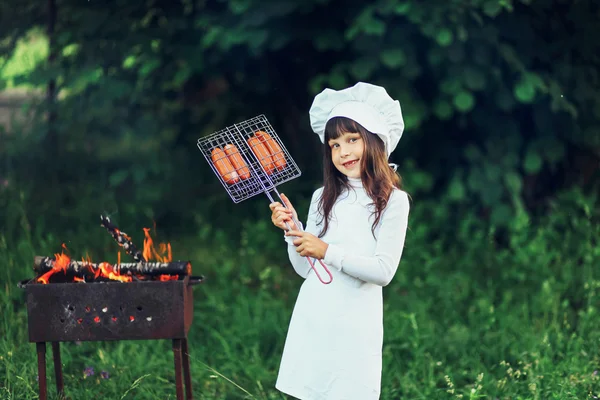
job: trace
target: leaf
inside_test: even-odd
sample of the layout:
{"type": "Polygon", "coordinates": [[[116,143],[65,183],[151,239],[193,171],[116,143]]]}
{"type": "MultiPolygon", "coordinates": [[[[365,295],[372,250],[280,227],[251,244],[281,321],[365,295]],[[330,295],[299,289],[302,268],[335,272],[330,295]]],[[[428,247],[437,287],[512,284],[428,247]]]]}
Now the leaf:
{"type": "Polygon", "coordinates": [[[364,25],[363,29],[366,34],[377,36],[382,36],[385,32],[386,25],[381,19],[377,18],[372,18],[368,23],[364,25]]]}
{"type": "Polygon", "coordinates": [[[512,219],[513,214],[512,210],[508,205],[504,204],[498,204],[493,207],[491,213],[490,218],[490,222],[494,225],[502,226],[506,226],[512,219]]]}
{"type": "Polygon", "coordinates": [[[441,28],[438,32],[435,38],[437,43],[441,46],[446,47],[450,45],[453,41],[453,34],[450,30],[446,28],[441,28]]]}
{"type": "Polygon", "coordinates": [[[399,15],[406,15],[411,9],[411,3],[405,1],[398,4],[397,4],[394,10],[395,13],[399,15]]]}
{"type": "Polygon", "coordinates": [[[347,86],[347,80],[343,73],[342,73],[338,71],[334,71],[329,75],[328,79],[333,88],[337,88],[339,90],[347,86]]]}
{"type": "MultiPolygon", "coordinates": [[[[78,44],[72,43],[74,44],[70,44],[64,47],[62,51],[62,55],[66,57],[77,55],[77,52],[78,54],[80,48],[79,44],[78,44]]],[[[1,61],[0,63],[1,65],[1,61]]]]}
{"type": "Polygon", "coordinates": [[[245,13],[249,8],[251,4],[252,3],[248,0],[230,0],[229,3],[229,8],[234,14],[239,15],[245,13]]]}
{"type": "Polygon", "coordinates": [[[498,0],[489,0],[484,3],[483,8],[483,12],[489,17],[493,18],[500,14],[501,10],[502,10],[502,6],[498,0]]]}
{"type": "Polygon", "coordinates": [[[347,40],[353,40],[361,31],[368,35],[381,36],[385,33],[386,23],[382,20],[374,16],[374,6],[369,6],[364,8],[360,14],[355,20],[354,24],[346,31],[345,36],[347,40]]]}
{"type": "Polygon", "coordinates": [[[440,91],[446,94],[451,95],[461,90],[461,83],[458,79],[454,78],[446,78],[445,80],[441,82],[440,87],[440,91]]]}
{"type": "Polygon", "coordinates": [[[371,58],[362,58],[353,63],[350,68],[350,72],[356,79],[361,80],[366,80],[370,78],[373,72],[377,66],[376,62],[371,58]]]}
{"type": "Polygon", "coordinates": [[[147,77],[153,71],[160,66],[160,60],[156,58],[152,58],[147,61],[143,63],[139,70],[139,73],[141,77],[147,77]]]}
{"type": "Polygon", "coordinates": [[[529,174],[534,174],[540,171],[543,164],[543,161],[539,154],[534,149],[529,149],[526,153],[523,166],[526,173],[529,174]]]}
{"type": "Polygon", "coordinates": [[[489,162],[484,163],[484,168],[485,174],[488,180],[492,182],[500,181],[500,179],[502,175],[502,171],[501,167],[496,164],[489,162]]]}
{"type": "Polygon", "coordinates": [[[318,75],[312,79],[309,83],[309,90],[312,95],[315,95],[323,90],[323,86],[325,85],[328,80],[327,76],[320,74],[322,75],[318,75]]]}
{"type": "Polygon", "coordinates": [[[532,81],[528,79],[522,79],[515,85],[514,92],[515,97],[521,102],[524,103],[531,103],[535,96],[536,92],[535,88],[532,81]]]}
{"type": "Polygon", "coordinates": [[[134,55],[130,55],[126,57],[122,64],[122,67],[125,69],[130,69],[135,65],[136,61],[136,57],[134,55]]]}
{"type": "Polygon", "coordinates": [[[469,172],[467,180],[468,187],[472,190],[478,192],[482,189],[485,184],[485,178],[481,168],[477,167],[473,167],[469,172]]]}
{"type": "Polygon", "coordinates": [[[514,194],[517,194],[521,192],[523,184],[522,180],[519,174],[514,171],[507,171],[504,176],[504,180],[505,184],[509,190],[510,191],[514,194]]]}
{"type": "Polygon", "coordinates": [[[223,28],[219,26],[210,26],[206,33],[202,36],[201,43],[204,48],[208,48],[212,46],[217,43],[219,38],[221,37],[223,30],[223,28]]]}
{"type": "Polygon", "coordinates": [[[175,74],[173,78],[173,85],[177,88],[179,88],[183,86],[183,85],[188,79],[191,75],[191,70],[188,64],[186,63],[180,66],[180,67],[175,74]]]}
{"type": "Polygon", "coordinates": [[[456,176],[451,182],[448,189],[448,195],[451,200],[460,201],[464,199],[466,195],[466,190],[464,185],[461,180],[457,177],[456,176]]]}
{"type": "Polygon", "coordinates": [[[129,175],[129,171],[127,170],[117,170],[117,171],[111,174],[109,178],[109,185],[112,187],[116,187],[118,186],[126,180],[129,175]]]}
{"type": "Polygon", "coordinates": [[[482,185],[479,189],[481,195],[481,199],[484,205],[492,207],[497,207],[501,200],[503,192],[503,187],[495,182],[484,181],[482,185]]]}
{"type": "Polygon", "coordinates": [[[406,61],[406,56],[404,52],[401,48],[392,49],[383,51],[381,55],[381,60],[384,65],[392,69],[405,65],[406,61]]]}
{"type": "Polygon", "coordinates": [[[475,102],[474,96],[469,92],[465,91],[461,91],[454,97],[453,102],[457,110],[461,112],[467,112],[471,110],[474,106],[475,102]]]}

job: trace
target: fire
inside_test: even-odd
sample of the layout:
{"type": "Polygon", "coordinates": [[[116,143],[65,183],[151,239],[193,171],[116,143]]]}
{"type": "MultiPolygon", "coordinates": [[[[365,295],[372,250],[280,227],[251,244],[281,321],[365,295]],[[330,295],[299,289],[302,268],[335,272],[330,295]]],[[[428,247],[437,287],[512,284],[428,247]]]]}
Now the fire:
{"type": "Polygon", "coordinates": [[[143,251],[143,256],[147,261],[154,260],[161,262],[172,262],[172,256],[171,247],[170,243],[159,243],[159,252],[155,249],[152,238],[149,232],[151,228],[143,228],[145,235],[143,251]]]}
{"type": "Polygon", "coordinates": [[[103,262],[99,264],[98,269],[100,272],[100,276],[102,276],[110,279],[119,281],[124,282],[132,282],[132,276],[122,275],[114,271],[113,266],[107,262],[103,262]]]}
{"type": "MultiPolygon", "coordinates": [[[[172,262],[172,252],[170,243],[160,243],[158,251],[154,246],[154,242],[150,234],[150,228],[144,228],[145,237],[144,242],[143,252],[142,253],[144,258],[148,261],[154,260],[161,262],[172,262]]],[[[158,280],[163,281],[178,280],[178,275],[160,275],[158,280]]]]}
{"type": "MultiPolygon", "coordinates": [[[[100,278],[100,277],[122,282],[131,282],[134,278],[130,275],[124,275],[120,274],[121,252],[117,252],[117,264],[111,264],[107,262],[102,262],[94,265],[89,255],[81,259],[80,266],[89,271],[88,275],[83,277],[73,276],[74,282],[86,282],[86,276],[90,280],[100,278]]],[[[170,243],[158,243],[158,249],[154,247],[154,242],[150,234],[150,228],[143,228],[145,237],[142,255],[146,261],[172,262],[172,252],[170,243]]],[[[51,276],[61,271],[66,274],[68,267],[72,261],[71,257],[64,252],[67,250],[66,244],[62,244],[63,251],[59,254],[55,254],[55,261],[52,269],[39,277],[37,281],[43,284],[48,284],[51,276]]],[[[161,275],[157,278],[162,281],[178,280],[178,275],[161,275]]],[[[128,235],[126,239],[130,240],[128,235]]]]}
{"type": "MultiPolygon", "coordinates": [[[[44,284],[47,284],[51,276],[56,273],[62,271],[66,273],[67,266],[68,266],[71,260],[69,256],[62,253],[60,254],[56,253],[55,256],[55,262],[53,268],[38,278],[38,281],[44,284]]],[[[67,249],[66,247],[63,243],[63,248],[67,249]]]]}

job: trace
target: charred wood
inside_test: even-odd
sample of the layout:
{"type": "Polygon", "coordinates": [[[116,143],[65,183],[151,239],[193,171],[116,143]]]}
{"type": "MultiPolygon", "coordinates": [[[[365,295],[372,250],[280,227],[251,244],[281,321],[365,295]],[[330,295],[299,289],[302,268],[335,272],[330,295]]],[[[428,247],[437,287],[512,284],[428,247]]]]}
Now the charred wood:
{"type": "Polygon", "coordinates": [[[111,222],[108,216],[101,215],[101,223],[107,230],[119,245],[125,249],[126,253],[133,257],[136,262],[146,262],[142,252],[135,246],[128,235],[120,230],[111,222]]]}
{"type": "Polygon", "coordinates": [[[122,275],[144,275],[148,276],[169,275],[191,275],[191,263],[187,261],[157,262],[122,263],[113,265],[108,263],[93,263],[85,261],[80,261],[70,260],[65,268],[58,268],[54,257],[35,256],[34,261],[34,271],[39,274],[43,274],[54,269],[59,269],[79,277],[87,276],[91,272],[104,268],[110,268],[111,271],[122,275]]]}

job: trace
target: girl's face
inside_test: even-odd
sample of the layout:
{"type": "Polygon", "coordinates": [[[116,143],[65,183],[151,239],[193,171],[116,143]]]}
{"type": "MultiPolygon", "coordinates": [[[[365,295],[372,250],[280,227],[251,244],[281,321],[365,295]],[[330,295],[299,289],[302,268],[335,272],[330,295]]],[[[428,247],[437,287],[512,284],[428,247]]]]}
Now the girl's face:
{"type": "Polygon", "coordinates": [[[359,133],[345,132],[336,139],[331,139],[327,142],[331,150],[331,155],[332,161],[336,169],[349,178],[361,178],[361,160],[363,156],[365,146],[364,142],[359,133]]]}

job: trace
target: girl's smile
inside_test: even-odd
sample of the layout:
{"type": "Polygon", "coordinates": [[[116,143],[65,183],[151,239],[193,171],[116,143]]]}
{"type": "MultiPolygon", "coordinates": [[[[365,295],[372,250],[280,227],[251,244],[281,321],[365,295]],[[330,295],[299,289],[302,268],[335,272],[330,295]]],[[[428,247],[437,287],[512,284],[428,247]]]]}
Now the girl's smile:
{"type": "Polygon", "coordinates": [[[329,140],[328,144],[329,144],[331,151],[332,161],[336,169],[349,178],[361,178],[361,160],[364,150],[364,143],[359,133],[344,132],[339,138],[329,140]]]}

